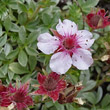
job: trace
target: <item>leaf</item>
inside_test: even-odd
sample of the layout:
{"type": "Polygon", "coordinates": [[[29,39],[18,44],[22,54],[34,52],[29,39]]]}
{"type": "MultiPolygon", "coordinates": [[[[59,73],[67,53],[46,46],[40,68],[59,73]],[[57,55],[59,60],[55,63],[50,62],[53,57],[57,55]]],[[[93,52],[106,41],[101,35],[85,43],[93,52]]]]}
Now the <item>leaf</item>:
{"type": "Polygon", "coordinates": [[[2,25],[0,23],[0,35],[1,37],[3,33],[2,30],[2,25]]]}
{"type": "Polygon", "coordinates": [[[83,93],[84,98],[86,98],[90,103],[95,104],[96,104],[96,98],[93,92],[85,92],[87,93],[83,93]]]}
{"type": "Polygon", "coordinates": [[[6,34],[2,37],[0,37],[0,47],[1,47],[6,43],[7,39],[7,35],[6,34]]]}
{"type": "Polygon", "coordinates": [[[56,110],[65,110],[64,107],[64,105],[60,104],[57,102],[53,105],[56,107],[56,110]]]}
{"type": "Polygon", "coordinates": [[[38,52],[36,51],[37,50],[31,47],[25,47],[26,51],[28,54],[28,55],[33,56],[37,56],[38,52]]]}
{"type": "Polygon", "coordinates": [[[96,104],[101,100],[103,93],[103,91],[101,87],[99,87],[98,90],[96,98],[96,104]]]}
{"type": "Polygon", "coordinates": [[[43,23],[46,25],[50,25],[51,21],[51,18],[49,14],[45,13],[43,13],[42,16],[43,23]]]}
{"type": "Polygon", "coordinates": [[[26,67],[22,67],[19,63],[15,62],[14,62],[10,64],[9,65],[9,69],[13,72],[17,74],[29,73],[28,69],[26,67]]]}
{"type": "Polygon", "coordinates": [[[27,43],[30,44],[34,42],[35,41],[37,41],[37,37],[39,36],[40,32],[39,31],[35,31],[31,33],[30,33],[27,39],[27,43]]]}
{"type": "Polygon", "coordinates": [[[110,97],[110,94],[107,93],[102,100],[101,105],[102,107],[106,107],[109,103],[110,105],[110,99],[109,101],[110,97]]]}
{"type": "Polygon", "coordinates": [[[11,22],[10,18],[7,17],[4,21],[4,25],[6,30],[9,31],[11,27],[11,22]]]}
{"type": "Polygon", "coordinates": [[[9,54],[12,49],[12,46],[8,43],[6,43],[4,47],[4,52],[6,56],[9,54]]]}
{"type": "Polygon", "coordinates": [[[0,69],[4,75],[6,75],[8,71],[8,64],[4,64],[0,69]]]}
{"type": "Polygon", "coordinates": [[[66,104],[66,106],[67,110],[74,110],[74,107],[70,104],[66,104]]]}
{"type": "Polygon", "coordinates": [[[27,9],[25,5],[21,3],[18,3],[18,8],[20,13],[23,12],[27,12],[27,9]]]}
{"type": "Polygon", "coordinates": [[[8,70],[8,75],[10,82],[12,80],[14,76],[14,72],[13,72],[10,70],[8,70]]]}
{"type": "Polygon", "coordinates": [[[0,78],[5,78],[5,76],[1,70],[0,68],[0,78]]]}
{"type": "Polygon", "coordinates": [[[27,14],[26,13],[22,13],[18,15],[18,20],[20,24],[25,24],[27,20],[27,14]]]}
{"type": "Polygon", "coordinates": [[[27,64],[28,59],[26,54],[24,50],[20,50],[18,57],[18,61],[21,66],[25,67],[27,64]]]}
{"type": "Polygon", "coordinates": [[[32,72],[35,68],[37,63],[36,57],[34,56],[29,56],[29,65],[32,72]]]}
{"type": "Polygon", "coordinates": [[[7,59],[11,59],[17,56],[19,52],[19,50],[17,49],[12,51],[7,55],[7,59]]]}
{"type": "Polygon", "coordinates": [[[15,32],[19,32],[19,26],[17,24],[13,23],[11,25],[10,31],[15,32]]]}
{"type": "Polygon", "coordinates": [[[24,43],[26,39],[26,31],[24,26],[21,26],[19,30],[19,39],[20,39],[22,43],[24,43]]]}
{"type": "Polygon", "coordinates": [[[86,91],[90,90],[95,87],[96,83],[95,81],[91,80],[89,82],[88,80],[85,86],[84,84],[84,89],[82,89],[82,91],[86,91]]]}

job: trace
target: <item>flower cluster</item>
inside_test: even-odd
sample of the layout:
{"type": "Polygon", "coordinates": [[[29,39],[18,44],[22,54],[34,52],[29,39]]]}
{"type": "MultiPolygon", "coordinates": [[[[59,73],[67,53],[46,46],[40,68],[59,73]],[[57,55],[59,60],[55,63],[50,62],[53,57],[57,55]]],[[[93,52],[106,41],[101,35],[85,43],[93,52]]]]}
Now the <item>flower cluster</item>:
{"type": "Polygon", "coordinates": [[[52,70],[53,71],[59,74],[63,74],[67,72],[69,68],[73,65],[80,70],[85,70],[89,68],[92,65],[93,61],[91,54],[89,50],[90,50],[90,48],[94,42],[94,39],[92,39],[92,33],[86,30],[78,30],[78,29],[77,25],[73,22],[69,20],[65,19],[62,23],[60,19],[59,22],[56,27],[56,30],[51,29],[51,32],[52,30],[54,36],[50,35],[49,33],[45,33],[41,34],[38,38],[38,42],[37,45],[38,47],[42,52],[46,54],[50,54],[54,53],[51,58],[50,61],[50,67],[52,70]]]}
{"type": "Polygon", "coordinates": [[[109,25],[110,25],[110,17],[106,15],[106,13],[104,9],[100,9],[97,11],[93,11],[87,15],[86,20],[87,24],[93,29],[103,28],[109,25]]]}

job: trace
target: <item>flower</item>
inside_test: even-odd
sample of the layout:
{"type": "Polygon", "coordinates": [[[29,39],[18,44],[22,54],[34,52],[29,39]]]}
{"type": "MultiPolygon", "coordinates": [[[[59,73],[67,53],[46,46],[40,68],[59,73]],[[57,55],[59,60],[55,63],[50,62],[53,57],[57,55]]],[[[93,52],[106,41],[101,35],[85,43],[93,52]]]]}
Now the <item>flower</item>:
{"type": "Polygon", "coordinates": [[[68,82],[66,87],[59,95],[59,100],[58,101],[60,104],[69,103],[75,102],[79,104],[83,105],[84,101],[83,102],[81,98],[76,98],[77,94],[81,91],[80,90],[84,89],[83,88],[81,81],[79,84],[75,85],[73,85],[69,82],[68,82]]]}
{"type": "Polygon", "coordinates": [[[93,29],[103,28],[109,25],[110,25],[110,20],[109,16],[106,16],[106,13],[104,9],[100,9],[97,11],[89,13],[86,17],[86,21],[89,26],[93,29]]]}
{"type": "Polygon", "coordinates": [[[24,110],[24,108],[26,108],[31,105],[33,105],[33,101],[31,97],[30,97],[28,93],[29,85],[30,84],[26,83],[22,85],[21,84],[20,88],[16,88],[18,87],[14,88],[10,83],[9,89],[10,95],[11,93],[10,97],[10,101],[14,104],[17,109],[18,110],[24,110]]]}
{"type": "Polygon", "coordinates": [[[11,83],[7,88],[7,91],[3,92],[5,93],[4,97],[2,97],[1,106],[4,107],[8,107],[12,104],[15,106],[13,107],[18,109],[16,110],[25,110],[23,109],[28,107],[28,106],[33,104],[32,98],[28,95],[28,90],[29,86],[26,82],[25,84],[20,86],[20,88],[16,88],[18,87],[14,88],[11,83]]]}
{"type": "Polygon", "coordinates": [[[94,43],[94,39],[92,39],[92,35],[89,31],[85,30],[79,30],[78,32],[77,25],[73,22],[71,21],[66,19],[62,23],[60,19],[59,22],[56,27],[57,31],[52,29],[50,30],[53,32],[54,36],[52,36],[48,33],[41,34],[38,38],[38,44],[37,42],[38,49],[40,49],[43,53],[47,54],[51,54],[54,53],[51,58],[50,61],[50,68],[51,68],[53,72],[55,72],[59,74],[63,74],[68,71],[69,67],[70,68],[72,64],[80,70],[85,70],[89,68],[93,62],[93,60],[90,53],[89,49],[92,45],[94,43]]]}
{"type": "Polygon", "coordinates": [[[37,78],[39,83],[40,84],[39,89],[32,93],[34,95],[38,94],[41,95],[46,95],[53,99],[53,101],[54,101],[58,100],[59,96],[59,92],[61,92],[66,86],[66,81],[65,81],[62,79],[60,79],[60,75],[59,75],[54,72],[51,73],[47,76],[43,75],[39,73],[38,74],[37,78]]]}

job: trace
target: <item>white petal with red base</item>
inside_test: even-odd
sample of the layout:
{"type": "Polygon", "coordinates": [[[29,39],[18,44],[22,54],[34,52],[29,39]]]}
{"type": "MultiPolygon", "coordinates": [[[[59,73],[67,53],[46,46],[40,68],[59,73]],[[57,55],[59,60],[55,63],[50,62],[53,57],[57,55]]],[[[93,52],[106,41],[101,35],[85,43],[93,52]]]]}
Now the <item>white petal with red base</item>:
{"type": "Polygon", "coordinates": [[[57,52],[59,53],[55,53],[51,58],[50,63],[50,67],[52,70],[53,71],[59,74],[65,74],[71,66],[72,64],[72,60],[69,54],[64,52],[57,52]]]}
{"type": "Polygon", "coordinates": [[[77,32],[77,41],[80,46],[85,49],[87,49],[91,47],[94,42],[95,39],[92,39],[92,33],[86,30],[81,30],[77,32]]]}
{"type": "Polygon", "coordinates": [[[81,48],[76,50],[78,51],[74,53],[72,57],[73,65],[80,70],[86,70],[87,69],[92,65],[93,61],[91,54],[88,50],[82,49],[81,48]]]}
{"type": "Polygon", "coordinates": [[[37,44],[38,48],[44,53],[47,54],[55,53],[54,52],[59,46],[59,42],[58,38],[52,36],[48,33],[43,33],[45,34],[41,34],[38,38],[38,42],[37,44]]]}
{"type": "Polygon", "coordinates": [[[56,27],[58,33],[62,35],[63,36],[69,36],[75,34],[77,31],[77,25],[73,22],[69,20],[65,19],[62,23],[60,19],[59,21],[59,25],[58,23],[56,27]]]}

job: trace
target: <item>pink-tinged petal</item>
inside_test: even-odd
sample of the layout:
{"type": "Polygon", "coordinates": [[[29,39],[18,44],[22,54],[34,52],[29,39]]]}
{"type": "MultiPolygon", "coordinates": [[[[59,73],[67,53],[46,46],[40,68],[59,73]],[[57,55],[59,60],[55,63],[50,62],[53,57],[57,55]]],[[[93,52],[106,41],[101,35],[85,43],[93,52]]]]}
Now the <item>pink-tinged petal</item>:
{"type": "Polygon", "coordinates": [[[37,42],[38,49],[42,51],[43,53],[48,54],[54,53],[54,52],[59,46],[59,42],[58,37],[57,39],[54,35],[54,37],[52,36],[48,33],[43,33],[45,34],[40,34],[40,36],[38,38],[38,44],[37,42]]]}
{"type": "Polygon", "coordinates": [[[42,95],[47,94],[47,93],[46,89],[42,86],[40,86],[39,89],[33,92],[32,95],[36,95],[37,94],[42,95]]]}
{"type": "Polygon", "coordinates": [[[78,30],[77,37],[77,41],[80,47],[85,48],[83,49],[87,49],[91,47],[95,40],[96,39],[91,39],[92,37],[92,33],[86,30],[80,30],[79,32],[78,30]]]}
{"type": "Polygon", "coordinates": [[[52,77],[53,79],[58,81],[60,79],[60,75],[56,74],[58,73],[53,72],[51,73],[50,73],[48,77],[52,77]]]}
{"type": "Polygon", "coordinates": [[[31,97],[29,96],[26,97],[26,103],[25,101],[26,105],[33,105],[33,101],[31,97]]]}
{"type": "Polygon", "coordinates": [[[94,15],[95,14],[91,13],[87,15],[87,19],[90,20],[94,15]]]}
{"type": "Polygon", "coordinates": [[[37,79],[39,83],[39,84],[43,84],[44,80],[45,82],[46,76],[39,73],[38,72],[37,79]]]}
{"type": "Polygon", "coordinates": [[[52,55],[50,62],[50,67],[52,70],[53,71],[59,74],[64,74],[68,71],[72,64],[72,60],[69,54],[65,52],[57,52],[59,53],[54,53],[56,54],[52,55]]]}
{"type": "Polygon", "coordinates": [[[69,20],[65,19],[62,23],[60,19],[59,22],[56,27],[58,33],[62,35],[63,36],[70,36],[76,33],[77,31],[77,25],[73,22],[69,20]]]}
{"type": "Polygon", "coordinates": [[[62,80],[61,79],[58,83],[57,88],[60,92],[61,91],[65,89],[66,85],[66,81],[62,80]]]}
{"type": "Polygon", "coordinates": [[[76,53],[74,53],[72,57],[73,65],[79,69],[80,70],[86,70],[93,64],[93,60],[90,52],[87,50],[79,48],[80,49],[77,49],[76,53]]]}
{"type": "Polygon", "coordinates": [[[48,92],[48,96],[54,100],[52,101],[57,101],[59,97],[59,92],[57,91],[50,91],[52,92],[48,92]]]}

